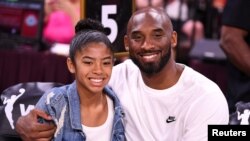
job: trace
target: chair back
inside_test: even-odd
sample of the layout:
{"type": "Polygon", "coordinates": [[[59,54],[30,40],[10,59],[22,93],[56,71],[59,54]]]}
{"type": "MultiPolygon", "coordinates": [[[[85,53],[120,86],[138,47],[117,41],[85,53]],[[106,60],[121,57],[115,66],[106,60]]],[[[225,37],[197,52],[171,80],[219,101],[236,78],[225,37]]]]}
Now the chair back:
{"type": "Polygon", "coordinates": [[[237,102],[235,106],[236,106],[236,111],[230,115],[229,124],[232,125],[250,125],[250,102],[245,102],[239,101],[241,102],[237,102]]]}
{"type": "Polygon", "coordinates": [[[0,129],[0,140],[3,141],[8,141],[20,140],[18,135],[15,130],[15,125],[18,118],[27,114],[33,109],[34,109],[35,105],[42,95],[48,90],[54,87],[61,86],[63,85],[61,83],[49,82],[27,82],[25,83],[20,83],[13,86],[11,86],[3,91],[1,95],[0,108],[0,122],[1,120],[0,129]]]}

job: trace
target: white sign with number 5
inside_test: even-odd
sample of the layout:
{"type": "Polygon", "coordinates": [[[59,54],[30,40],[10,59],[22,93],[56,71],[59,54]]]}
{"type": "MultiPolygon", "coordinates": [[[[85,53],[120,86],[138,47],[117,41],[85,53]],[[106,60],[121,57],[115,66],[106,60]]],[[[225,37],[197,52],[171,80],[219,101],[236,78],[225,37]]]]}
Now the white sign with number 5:
{"type": "Polygon", "coordinates": [[[118,27],[117,22],[113,19],[109,18],[109,15],[113,14],[117,14],[117,6],[115,5],[103,5],[102,8],[102,12],[101,21],[105,28],[110,28],[110,32],[111,31],[109,35],[108,36],[108,37],[112,43],[114,42],[118,34],[118,27]]]}

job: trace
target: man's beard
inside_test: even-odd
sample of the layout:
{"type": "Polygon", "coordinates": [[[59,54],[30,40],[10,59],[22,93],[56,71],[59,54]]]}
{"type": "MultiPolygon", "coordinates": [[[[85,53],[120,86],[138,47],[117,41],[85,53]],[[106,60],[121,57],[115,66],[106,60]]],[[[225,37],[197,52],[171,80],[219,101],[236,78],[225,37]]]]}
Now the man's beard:
{"type": "Polygon", "coordinates": [[[131,60],[137,65],[142,72],[148,75],[150,75],[160,72],[168,62],[171,56],[171,47],[169,47],[169,49],[167,53],[165,54],[161,54],[161,58],[159,64],[158,62],[150,63],[142,63],[135,57],[130,55],[131,60]]]}

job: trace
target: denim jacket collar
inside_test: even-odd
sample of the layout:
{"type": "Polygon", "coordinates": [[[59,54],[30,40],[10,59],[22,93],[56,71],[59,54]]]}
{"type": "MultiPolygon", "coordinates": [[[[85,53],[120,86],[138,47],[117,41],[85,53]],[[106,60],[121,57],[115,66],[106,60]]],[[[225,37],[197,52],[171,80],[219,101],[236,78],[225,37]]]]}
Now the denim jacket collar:
{"type": "Polygon", "coordinates": [[[68,91],[67,89],[67,94],[66,92],[69,102],[69,109],[71,124],[72,128],[78,130],[82,130],[81,118],[80,114],[79,110],[80,112],[80,103],[79,99],[80,99],[78,94],[76,86],[76,82],[73,82],[71,86],[70,84],[68,91]]]}

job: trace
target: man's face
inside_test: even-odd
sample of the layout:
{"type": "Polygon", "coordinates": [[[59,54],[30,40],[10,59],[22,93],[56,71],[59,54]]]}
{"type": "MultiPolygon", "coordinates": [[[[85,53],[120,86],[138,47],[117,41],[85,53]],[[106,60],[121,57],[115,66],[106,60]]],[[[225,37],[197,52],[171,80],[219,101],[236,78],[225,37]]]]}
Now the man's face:
{"type": "Polygon", "coordinates": [[[130,24],[128,27],[127,39],[129,48],[130,57],[133,61],[140,69],[143,72],[150,75],[151,74],[157,73],[161,71],[168,62],[171,57],[171,46],[172,30],[169,25],[165,18],[163,18],[160,14],[155,11],[151,11],[146,13],[142,13],[135,15],[130,24]]]}

